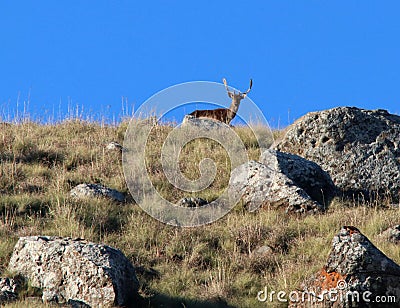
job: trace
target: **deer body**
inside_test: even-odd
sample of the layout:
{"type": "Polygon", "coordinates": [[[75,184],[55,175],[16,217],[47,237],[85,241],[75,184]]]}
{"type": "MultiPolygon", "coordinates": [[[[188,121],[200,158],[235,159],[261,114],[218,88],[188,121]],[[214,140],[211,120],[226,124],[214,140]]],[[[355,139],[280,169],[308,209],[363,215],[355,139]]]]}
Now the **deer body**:
{"type": "Polygon", "coordinates": [[[252,79],[250,79],[250,84],[249,88],[246,92],[242,93],[240,92],[236,93],[235,91],[230,91],[224,77],[223,81],[228,94],[228,95],[232,100],[231,104],[229,108],[221,108],[209,110],[196,110],[188,115],[191,117],[196,118],[207,118],[214,119],[229,125],[230,123],[236,115],[237,111],[238,111],[241,100],[245,98],[251,89],[252,85],[252,79]]]}

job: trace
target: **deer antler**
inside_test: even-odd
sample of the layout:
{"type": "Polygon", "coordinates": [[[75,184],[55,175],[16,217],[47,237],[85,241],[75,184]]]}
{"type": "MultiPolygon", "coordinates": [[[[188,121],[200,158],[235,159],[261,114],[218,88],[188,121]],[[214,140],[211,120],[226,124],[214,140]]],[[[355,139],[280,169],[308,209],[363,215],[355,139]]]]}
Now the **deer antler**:
{"type": "MultiPolygon", "coordinates": [[[[249,93],[252,87],[253,81],[252,83],[252,79],[250,79],[250,83],[249,87],[246,92],[241,93],[240,91],[239,93],[246,95],[249,93]]],[[[228,93],[232,91],[229,91],[228,85],[226,80],[227,79],[223,78],[223,82],[228,93]]]]}
{"type": "Polygon", "coordinates": [[[252,79],[250,79],[250,84],[248,90],[242,94],[246,94],[247,95],[250,91],[252,87],[252,82],[253,84],[252,79]]]}
{"type": "Polygon", "coordinates": [[[225,78],[223,78],[223,82],[225,86],[227,92],[230,92],[228,87],[227,82],[225,78]]]}

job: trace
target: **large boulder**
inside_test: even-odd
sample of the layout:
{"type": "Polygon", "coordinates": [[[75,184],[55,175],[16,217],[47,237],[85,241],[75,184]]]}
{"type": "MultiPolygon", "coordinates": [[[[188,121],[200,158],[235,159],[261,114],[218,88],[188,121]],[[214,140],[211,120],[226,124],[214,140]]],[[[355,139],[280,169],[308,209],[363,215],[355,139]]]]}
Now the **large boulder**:
{"type": "Polygon", "coordinates": [[[299,155],[318,164],[329,173],[337,187],[344,193],[351,196],[362,194],[362,198],[369,198],[384,194],[385,198],[389,195],[393,202],[399,202],[400,180],[400,117],[389,113],[384,110],[367,110],[350,107],[339,107],[329,110],[309,113],[298,120],[289,128],[284,138],[275,145],[278,150],[299,155]]]}
{"type": "Polygon", "coordinates": [[[268,166],[273,166],[273,168],[277,173],[285,176],[302,189],[314,200],[323,206],[327,206],[331,200],[336,194],[336,188],[328,173],[323,170],[318,164],[303,158],[299,156],[270,149],[263,152],[260,158],[260,162],[268,166]]]}
{"type": "Polygon", "coordinates": [[[310,307],[310,302],[314,303],[313,307],[400,307],[400,266],[390,259],[370,242],[357,228],[350,226],[344,226],[334,238],[332,244],[332,249],[328,257],[327,263],[316,275],[305,282],[299,292],[291,295],[291,303],[290,307],[310,307]]]}
{"type": "Polygon", "coordinates": [[[335,188],[328,174],[321,169],[318,165],[296,155],[288,154],[272,150],[266,150],[261,157],[261,162],[250,161],[234,169],[231,175],[230,186],[231,192],[235,194],[239,193],[249,210],[254,210],[263,205],[267,205],[275,207],[285,207],[287,212],[313,212],[323,210],[330,199],[334,196],[335,188]]]}
{"type": "Polygon", "coordinates": [[[9,263],[9,270],[26,278],[35,287],[43,289],[43,301],[48,302],[56,302],[60,303],[73,302],[80,302],[95,307],[107,307],[115,305],[122,305],[133,304],[138,288],[138,281],[136,277],[134,268],[127,258],[118,250],[105,245],[92,243],[79,239],[64,238],[43,236],[20,237],[15,247],[9,263]]]}

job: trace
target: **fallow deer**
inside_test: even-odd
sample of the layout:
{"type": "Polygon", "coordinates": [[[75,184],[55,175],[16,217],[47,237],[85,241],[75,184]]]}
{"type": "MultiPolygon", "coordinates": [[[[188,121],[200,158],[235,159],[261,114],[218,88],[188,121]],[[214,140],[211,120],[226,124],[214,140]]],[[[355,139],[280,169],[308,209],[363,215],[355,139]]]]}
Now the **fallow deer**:
{"type": "Polygon", "coordinates": [[[186,117],[193,118],[209,118],[214,119],[229,125],[230,123],[236,115],[237,111],[238,111],[241,100],[245,98],[250,91],[252,87],[252,79],[250,79],[250,86],[246,92],[240,92],[236,93],[235,91],[230,91],[225,78],[223,78],[223,82],[227,91],[228,95],[232,100],[231,104],[229,108],[221,108],[209,110],[195,110],[186,117]]]}

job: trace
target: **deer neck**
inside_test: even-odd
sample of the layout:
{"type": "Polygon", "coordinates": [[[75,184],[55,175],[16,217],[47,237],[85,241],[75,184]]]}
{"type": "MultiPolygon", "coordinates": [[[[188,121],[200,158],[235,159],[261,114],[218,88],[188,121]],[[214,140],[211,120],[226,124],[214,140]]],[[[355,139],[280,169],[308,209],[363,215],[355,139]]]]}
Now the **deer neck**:
{"type": "Polygon", "coordinates": [[[236,114],[239,108],[239,107],[241,100],[240,98],[233,98],[231,104],[229,108],[234,114],[236,114]]]}
{"type": "Polygon", "coordinates": [[[240,102],[241,100],[233,97],[232,102],[228,110],[227,119],[226,118],[227,124],[229,124],[236,115],[237,112],[239,108],[240,102]]]}

